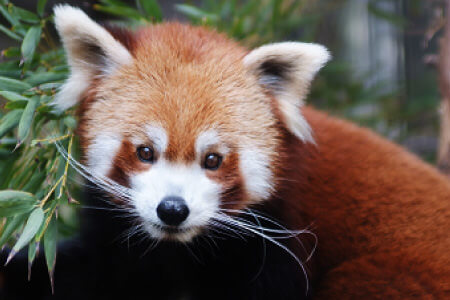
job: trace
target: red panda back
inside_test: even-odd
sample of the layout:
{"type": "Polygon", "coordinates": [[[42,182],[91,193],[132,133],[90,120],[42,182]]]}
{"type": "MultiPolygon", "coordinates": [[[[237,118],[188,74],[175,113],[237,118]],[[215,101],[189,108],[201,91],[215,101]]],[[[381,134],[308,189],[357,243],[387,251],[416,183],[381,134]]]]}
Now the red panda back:
{"type": "Polygon", "coordinates": [[[282,198],[287,200],[285,212],[290,214],[295,209],[295,227],[301,227],[312,223],[319,239],[317,261],[321,273],[330,272],[323,288],[322,296],[326,299],[341,296],[338,292],[361,290],[361,297],[368,296],[369,291],[380,293],[373,285],[373,281],[361,282],[364,273],[377,278],[384,291],[382,295],[400,296],[403,289],[411,293],[415,290],[420,296],[441,296],[450,294],[450,233],[450,183],[446,177],[408,152],[368,130],[334,118],[310,108],[305,108],[304,113],[314,132],[317,145],[303,145],[291,139],[288,143],[289,159],[296,167],[285,175],[294,177],[298,185],[282,186],[282,198]],[[359,264],[349,263],[359,259],[359,264]]]}

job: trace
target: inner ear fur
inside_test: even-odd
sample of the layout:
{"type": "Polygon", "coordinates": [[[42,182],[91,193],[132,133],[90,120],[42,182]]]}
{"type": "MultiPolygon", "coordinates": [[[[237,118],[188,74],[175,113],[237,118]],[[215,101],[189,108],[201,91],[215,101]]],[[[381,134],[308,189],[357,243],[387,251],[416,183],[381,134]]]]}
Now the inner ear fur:
{"type": "Polygon", "coordinates": [[[255,49],[244,57],[244,64],[252,74],[256,76],[260,85],[275,97],[279,109],[281,113],[283,123],[289,131],[303,141],[308,142],[313,142],[312,133],[310,127],[302,115],[300,109],[303,105],[305,99],[309,92],[310,85],[315,75],[325,64],[330,59],[330,55],[327,49],[323,46],[316,44],[293,42],[284,42],[265,45],[255,49]]]}
{"type": "Polygon", "coordinates": [[[56,28],[60,36],[67,55],[67,61],[70,68],[70,76],[56,96],[54,103],[56,110],[62,111],[78,103],[85,92],[91,83],[95,76],[111,74],[121,66],[132,62],[132,55],[121,42],[115,39],[111,33],[88,17],[84,12],[77,8],[67,5],[59,5],[54,8],[56,28]]]}

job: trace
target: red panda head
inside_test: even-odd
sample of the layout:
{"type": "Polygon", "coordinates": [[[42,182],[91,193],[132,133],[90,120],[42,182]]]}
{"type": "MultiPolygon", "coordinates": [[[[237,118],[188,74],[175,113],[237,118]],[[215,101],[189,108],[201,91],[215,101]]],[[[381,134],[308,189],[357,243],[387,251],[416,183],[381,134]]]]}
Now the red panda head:
{"type": "Polygon", "coordinates": [[[94,22],[80,10],[69,6],[57,6],[55,10],[55,22],[66,50],[71,75],[55,99],[56,109],[65,109],[81,102],[80,108],[79,133],[87,168],[94,178],[104,178],[106,190],[115,196],[118,203],[124,198],[135,211],[152,237],[188,241],[210,223],[225,208],[241,209],[269,198],[277,186],[276,171],[279,167],[278,151],[284,131],[288,131],[304,142],[313,141],[311,131],[300,110],[313,77],[329,58],[327,50],[320,45],[290,42],[266,45],[249,52],[224,36],[208,29],[173,23],[151,26],[132,32],[121,30],[108,30],[94,22]]]}

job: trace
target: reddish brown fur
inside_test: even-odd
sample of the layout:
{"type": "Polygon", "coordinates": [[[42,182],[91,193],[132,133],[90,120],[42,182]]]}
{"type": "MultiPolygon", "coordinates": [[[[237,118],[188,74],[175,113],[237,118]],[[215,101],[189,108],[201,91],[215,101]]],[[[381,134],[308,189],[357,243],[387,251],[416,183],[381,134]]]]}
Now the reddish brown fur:
{"type": "Polygon", "coordinates": [[[283,175],[295,180],[296,184],[284,183],[279,188],[279,197],[284,200],[286,219],[291,219],[292,227],[301,228],[313,222],[320,241],[316,259],[316,276],[319,286],[317,299],[341,299],[351,297],[357,299],[390,299],[395,298],[404,299],[412,297],[427,299],[444,299],[450,296],[450,187],[448,179],[431,167],[397,146],[379,137],[368,130],[359,128],[347,122],[332,118],[311,108],[306,108],[303,112],[314,130],[317,146],[303,144],[288,136],[285,148],[287,159],[285,164],[293,167],[283,175]]]}
{"type": "MultiPolygon", "coordinates": [[[[166,155],[171,161],[193,161],[195,140],[199,133],[206,128],[218,126],[231,143],[230,149],[246,148],[247,140],[239,139],[249,136],[263,144],[272,162],[280,208],[284,213],[284,219],[292,228],[301,229],[313,223],[319,239],[313,274],[316,281],[316,299],[370,298],[388,299],[425,298],[450,298],[450,184],[444,176],[412,155],[369,131],[330,117],[311,108],[304,109],[304,114],[312,127],[317,145],[305,145],[282,128],[275,103],[257,87],[256,80],[244,71],[241,61],[247,51],[220,35],[202,28],[195,28],[174,23],[142,29],[128,43],[116,35],[130,50],[136,61],[132,67],[122,70],[108,81],[94,83],[82,106],[80,132],[84,148],[88,147],[90,140],[104,130],[112,128],[126,137],[131,132],[146,138],[141,126],[149,120],[155,120],[169,130],[170,141],[166,155]],[[96,97],[108,98],[110,106],[103,106],[95,101],[96,97]],[[256,103],[262,101],[271,109],[264,111],[256,103]],[[251,112],[255,118],[248,121],[246,112],[251,112]]],[[[221,173],[209,174],[212,179],[221,181],[229,190],[226,200],[244,205],[248,199],[237,163],[239,158],[233,154],[224,163],[221,173]]],[[[111,176],[119,180],[127,173],[145,168],[136,160],[133,149],[125,142],[117,155],[111,176]]]]}

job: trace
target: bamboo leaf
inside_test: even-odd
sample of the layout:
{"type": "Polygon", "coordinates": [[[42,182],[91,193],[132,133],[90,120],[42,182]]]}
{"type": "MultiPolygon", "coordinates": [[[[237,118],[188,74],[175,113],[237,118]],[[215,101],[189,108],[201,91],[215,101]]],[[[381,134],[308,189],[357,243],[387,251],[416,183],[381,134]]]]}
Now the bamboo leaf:
{"type": "Polygon", "coordinates": [[[41,240],[47,230],[48,226],[55,211],[57,203],[56,201],[52,201],[49,206],[46,210],[47,211],[45,215],[45,220],[41,225],[41,226],[35,236],[35,241],[38,242],[41,240]]]}
{"type": "Polygon", "coordinates": [[[18,100],[28,101],[28,98],[25,97],[21,95],[14,92],[6,91],[0,91],[0,95],[10,101],[20,101],[18,100]]]}
{"type": "Polygon", "coordinates": [[[14,16],[7,10],[6,6],[4,6],[0,5],[0,12],[5,18],[12,26],[16,26],[20,24],[19,20],[14,16]]]}
{"type": "Polygon", "coordinates": [[[20,41],[23,39],[20,36],[4,26],[0,24],[0,31],[2,32],[11,38],[16,40],[20,41]]]}
{"type": "Polygon", "coordinates": [[[8,263],[14,256],[20,250],[31,241],[39,229],[44,219],[44,212],[41,207],[37,207],[32,212],[29,217],[22,233],[11,251],[9,255],[6,263],[8,263]]]}
{"type": "Polygon", "coordinates": [[[27,217],[27,214],[21,214],[9,217],[8,217],[2,233],[0,237],[0,247],[3,247],[7,241],[8,241],[11,236],[25,221],[27,217]]]}
{"type": "Polygon", "coordinates": [[[32,85],[32,86],[36,86],[41,84],[50,82],[59,81],[67,78],[67,74],[62,72],[57,73],[53,72],[45,72],[41,73],[36,73],[32,75],[26,79],[26,82],[32,85]]]}
{"type": "Polygon", "coordinates": [[[31,279],[31,269],[38,250],[38,245],[40,244],[36,242],[32,242],[29,244],[28,251],[28,281],[32,280],[31,279]]]}
{"type": "Polygon", "coordinates": [[[52,294],[54,290],[54,268],[56,263],[57,241],[57,224],[56,215],[54,214],[51,218],[50,222],[48,226],[47,230],[44,235],[44,249],[47,266],[49,273],[50,280],[52,289],[52,294]]]}
{"type": "Polygon", "coordinates": [[[42,184],[46,177],[46,174],[43,172],[38,172],[35,172],[31,178],[26,184],[23,188],[24,191],[32,192],[36,192],[37,190],[42,184]]]}
{"type": "Polygon", "coordinates": [[[14,16],[16,16],[21,20],[30,23],[38,23],[40,22],[40,18],[35,14],[30,11],[24,9],[16,6],[13,7],[13,12],[14,16]]]}
{"type": "Polygon", "coordinates": [[[7,49],[6,49],[1,52],[2,54],[3,55],[8,58],[20,58],[21,52],[20,54],[20,49],[17,47],[11,47],[7,49]]]}
{"type": "Polygon", "coordinates": [[[45,6],[47,2],[47,0],[39,0],[37,4],[37,11],[39,15],[40,16],[42,17],[45,11],[45,6]]]}
{"type": "Polygon", "coordinates": [[[29,101],[20,100],[18,101],[11,101],[7,103],[4,107],[9,110],[24,109],[26,106],[28,102],[29,101]]]}
{"type": "Polygon", "coordinates": [[[39,42],[41,37],[42,29],[40,26],[32,26],[27,32],[24,38],[21,48],[22,55],[25,62],[28,62],[32,60],[34,55],[35,50],[39,42]]]}
{"type": "Polygon", "coordinates": [[[31,211],[37,202],[37,200],[34,195],[26,192],[13,190],[4,190],[0,192],[0,217],[6,217],[31,211]]]}
{"type": "Polygon", "coordinates": [[[19,124],[21,116],[22,116],[23,110],[13,110],[5,115],[0,121],[0,138],[1,138],[6,134],[13,129],[19,124]]]}
{"type": "Polygon", "coordinates": [[[20,93],[33,87],[28,84],[29,83],[24,82],[14,79],[6,77],[0,76],[0,90],[17,92],[20,93]]]}
{"type": "Polygon", "coordinates": [[[38,105],[39,105],[40,97],[38,96],[33,96],[29,101],[27,105],[24,110],[19,123],[18,132],[18,147],[24,141],[28,134],[32,123],[34,114],[38,105]]]}
{"type": "Polygon", "coordinates": [[[157,1],[155,0],[136,0],[137,4],[144,12],[147,17],[151,19],[155,22],[159,22],[162,21],[162,12],[160,7],[157,1]]]}
{"type": "Polygon", "coordinates": [[[136,9],[126,6],[107,6],[96,4],[94,4],[94,9],[107,13],[114,15],[119,16],[125,17],[137,20],[142,20],[143,16],[136,9]]]}
{"type": "Polygon", "coordinates": [[[40,85],[39,88],[39,89],[44,90],[51,90],[56,89],[62,86],[63,84],[64,83],[52,82],[50,83],[45,83],[40,85]]]}
{"type": "Polygon", "coordinates": [[[209,21],[216,22],[218,19],[217,15],[209,13],[194,6],[186,4],[178,4],[175,6],[176,10],[193,19],[196,20],[202,21],[203,20],[209,21]]]}

